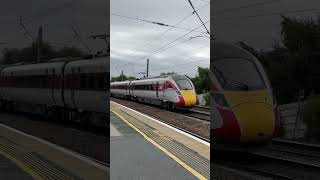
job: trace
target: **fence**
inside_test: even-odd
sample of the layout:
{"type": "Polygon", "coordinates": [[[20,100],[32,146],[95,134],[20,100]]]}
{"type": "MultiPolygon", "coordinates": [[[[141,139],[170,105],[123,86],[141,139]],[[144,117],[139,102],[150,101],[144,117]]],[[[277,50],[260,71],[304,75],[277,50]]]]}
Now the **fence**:
{"type": "Polygon", "coordinates": [[[307,128],[306,124],[303,121],[303,112],[306,102],[301,102],[300,107],[300,113],[298,113],[299,109],[299,105],[296,101],[296,103],[292,103],[279,106],[280,114],[280,119],[283,126],[284,134],[283,133],[283,138],[299,138],[304,137],[306,132],[307,128]]]}

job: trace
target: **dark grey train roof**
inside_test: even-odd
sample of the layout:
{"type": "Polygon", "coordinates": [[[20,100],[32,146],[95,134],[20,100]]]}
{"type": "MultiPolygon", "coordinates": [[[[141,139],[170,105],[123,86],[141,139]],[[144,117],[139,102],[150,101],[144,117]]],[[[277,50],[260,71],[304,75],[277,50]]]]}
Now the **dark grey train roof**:
{"type": "Polygon", "coordinates": [[[234,44],[220,41],[213,41],[215,42],[211,43],[211,61],[218,59],[230,57],[234,57],[250,59],[255,59],[255,57],[250,53],[246,50],[234,44]]]}

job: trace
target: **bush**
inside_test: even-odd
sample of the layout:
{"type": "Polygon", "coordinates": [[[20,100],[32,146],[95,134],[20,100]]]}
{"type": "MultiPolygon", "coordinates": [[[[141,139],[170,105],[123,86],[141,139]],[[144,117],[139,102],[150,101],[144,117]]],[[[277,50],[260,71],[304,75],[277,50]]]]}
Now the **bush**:
{"type": "Polygon", "coordinates": [[[314,96],[312,97],[311,97],[307,104],[306,104],[304,109],[303,116],[304,121],[307,125],[307,135],[309,138],[313,138],[320,139],[320,96],[314,96]]]}

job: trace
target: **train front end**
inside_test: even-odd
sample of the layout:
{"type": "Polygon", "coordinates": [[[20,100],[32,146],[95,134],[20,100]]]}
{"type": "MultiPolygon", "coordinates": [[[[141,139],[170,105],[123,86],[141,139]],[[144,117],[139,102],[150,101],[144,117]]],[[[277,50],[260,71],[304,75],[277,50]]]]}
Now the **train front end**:
{"type": "Polygon", "coordinates": [[[176,104],[176,106],[184,108],[190,108],[196,105],[197,101],[197,97],[196,92],[194,86],[192,82],[188,77],[180,75],[173,75],[172,78],[175,83],[177,86],[177,88],[175,88],[176,92],[178,95],[179,100],[176,104]]]}
{"type": "Polygon", "coordinates": [[[262,66],[255,57],[248,52],[238,47],[225,44],[218,43],[213,50],[217,51],[211,62],[211,74],[212,96],[213,104],[211,120],[212,124],[211,131],[213,140],[220,141],[227,143],[239,143],[243,144],[262,143],[267,142],[275,136],[279,127],[279,121],[276,104],[268,78],[262,66]]]}

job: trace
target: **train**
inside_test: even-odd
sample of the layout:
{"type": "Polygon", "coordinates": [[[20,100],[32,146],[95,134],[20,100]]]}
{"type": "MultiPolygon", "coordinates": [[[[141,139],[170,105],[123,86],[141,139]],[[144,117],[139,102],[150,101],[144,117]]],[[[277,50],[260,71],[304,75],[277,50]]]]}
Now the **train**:
{"type": "Polygon", "coordinates": [[[0,72],[0,105],[2,109],[27,112],[46,115],[58,120],[76,120],[82,122],[88,123],[95,123],[100,126],[108,126],[107,118],[94,118],[94,122],[92,116],[99,117],[104,117],[108,114],[109,104],[108,100],[109,94],[109,57],[96,57],[92,59],[85,59],[79,58],[73,59],[65,58],[52,60],[44,63],[32,63],[26,64],[22,63],[13,65],[9,65],[1,67],[0,72]]]}
{"type": "Polygon", "coordinates": [[[276,100],[273,94],[271,84],[263,67],[257,58],[248,51],[235,44],[216,40],[211,43],[211,57],[209,78],[210,80],[210,95],[211,99],[210,126],[211,141],[219,145],[228,145],[236,147],[251,145],[265,144],[278,134],[280,119],[276,100]]]}
{"type": "Polygon", "coordinates": [[[197,97],[196,93],[195,88],[191,80],[187,76],[183,75],[174,74],[172,75],[157,76],[155,77],[129,81],[115,82],[111,83],[110,90],[111,96],[121,98],[157,105],[163,107],[164,109],[173,111],[178,108],[191,108],[197,104],[197,97]]]}

